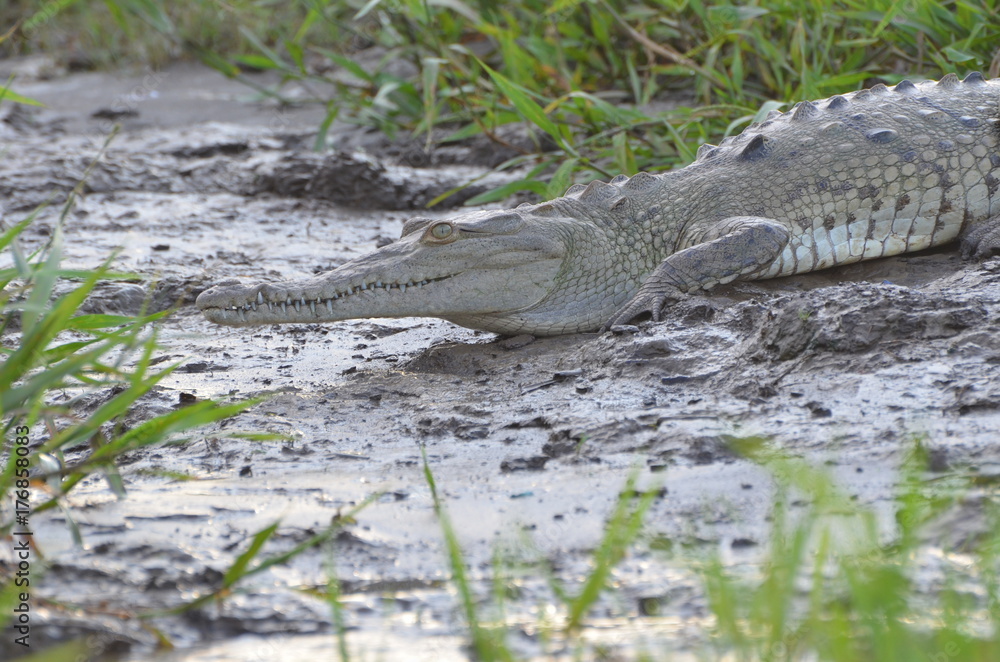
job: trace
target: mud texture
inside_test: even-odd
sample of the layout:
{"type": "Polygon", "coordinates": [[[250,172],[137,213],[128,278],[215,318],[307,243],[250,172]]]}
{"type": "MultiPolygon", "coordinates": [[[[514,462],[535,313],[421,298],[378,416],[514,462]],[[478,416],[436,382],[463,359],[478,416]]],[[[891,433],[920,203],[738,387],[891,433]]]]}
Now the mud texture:
{"type": "MultiPolygon", "coordinates": [[[[709,612],[701,584],[677,551],[717,552],[730,564],[751,564],[765,551],[773,484],[767,472],[733,452],[733,441],[759,437],[772,447],[827,467],[846,493],[877,512],[888,539],[893,533],[896,470],[918,436],[931,451],[930,475],[958,472],[1000,474],[1000,258],[967,264],[952,249],[870,262],[793,278],[731,286],[678,304],[666,321],[617,334],[500,338],[429,319],[362,320],[338,324],[230,329],[207,324],[192,305],[196,294],[221,278],[295,278],[329,268],[397,237],[404,219],[428,200],[496,164],[497,155],[473,144],[408,164],[402,146],[374,137],[364,146],[355,127],[334,127],[332,152],[309,153],[319,117],[239,102],[246,92],[189,67],[169,69],[122,119],[125,125],[87,180],[86,193],[66,224],[67,267],[95,267],[117,246],[116,267],[144,275],[140,282],[105,285],[87,305],[92,311],[136,312],[149,295],[155,310],[181,304],[164,326],[162,360],[188,360],[130,415],[130,422],[170,410],[190,398],[237,398],[268,393],[270,399],[231,421],[172,446],[133,453],[122,466],[129,497],[119,502],[99,478],[78,486],[66,500],[80,526],[86,546],[74,547],[60,513],[37,515],[35,536],[49,563],[37,602],[38,644],[88,634],[94,656],[153,659],[156,639],[136,614],[176,606],[214,588],[256,531],[282,520],[267,553],[289,549],[365,498],[380,494],[336,540],[334,565],[341,580],[350,645],[363,659],[467,659],[464,632],[421,459],[422,447],[460,537],[475,588],[486,596],[497,548],[535,567],[545,563],[571,588],[581,583],[609,512],[632,471],[639,470],[640,485],[659,489],[648,519],[646,541],[616,570],[610,595],[598,605],[584,638],[628,659],[642,649],[683,654],[699,641],[709,612]],[[263,444],[232,437],[230,432],[260,430],[285,434],[289,441],[263,444]]],[[[327,584],[329,554],[315,549],[256,577],[219,605],[149,621],[177,646],[156,660],[310,659],[335,655],[329,606],[305,590],[327,584]]],[[[0,194],[7,223],[77,183],[103,140],[100,110],[144,80],[82,74],[20,85],[20,92],[54,102],[50,109],[6,115],[0,129],[7,153],[0,161],[0,194]],[[85,88],[71,108],[58,105],[85,88]]],[[[519,598],[507,605],[512,645],[523,655],[573,652],[539,636],[539,604],[553,601],[542,572],[513,578],[519,598]]],[[[981,495],[974,494],[927,542],[928,550],[950,549],[982,532],[981,495]]],[[[53,228],[58,210],[49,206],[27,233],[28,244],[42,243],[53,228]]],[[[928,554],[927,573],[942,557],[928,554]]]]}

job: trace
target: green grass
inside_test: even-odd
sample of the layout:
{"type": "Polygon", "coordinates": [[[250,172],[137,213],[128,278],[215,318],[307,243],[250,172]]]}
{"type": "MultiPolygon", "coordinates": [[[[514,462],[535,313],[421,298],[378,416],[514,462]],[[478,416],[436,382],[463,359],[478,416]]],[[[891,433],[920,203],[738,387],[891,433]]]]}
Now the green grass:
{"type": "Polygon", "coordinates": [[[525,121],[537,129],[536,146],[501,167],[534,166],[523,180],[469,202],[473,205],[527,189],[546,199],[561,194],[569,183],[643,170],[663,170],[691,161],[698,146],[738,131],[759,113],[783,104],[852,90],[875,78],[894,84],[906,75],[936,77],[945,72],[983,70],[997,76],[996,39],[1000,26],[995,0],[945,2],[885,0],[820,2],[813,0],[710,4],[695,0],[525,0],[513,3],[407,0],[300,0],[296,2],[196,0],[174,3],[139,0],[51,2],[32,12],[24,0],[0,12],[10,25],[20,16],[33,29],[16,31],[7,48],[68,51],[51,41],[53,34],[104,61],[163,62],[165,53],[199,58],[225,75],[245,80],[248,68],[279,71],[283,84],[260,91],[283,100],[283,85],[296,80],[315,92],[309,103],[322,104],[328,110],[316,143],[324,148],[325,133],[335,118],[380,128],[390,134],[406,132],[424,136],[428,145],[482,134],[502,143],[497,130],[508,123],[525,121]]]}
{"type": "Polygon", "coordinates": [[[753,578],[741,577],[715,559],[696,565],[702,575],[716,623],[712,638],[716,654],[729,653],[737,660],[783,660],[816,659],[833,662],[877,662],[882,660],[983,662],[1000,658],[1000,604],[996,600],[996,581],[1000,549],[1000,509],[994,491],[984,502],[991,525],[989,533],[962,550],[944,550],[944,587],[929,595],[919,587],[920,561],[932,561],[931,548],[921,542],[921,534],[949,508],[955,506],[974,489],[970,476],[956,473],[940,481],[926,476],[927,457],[918,443],[903,466],[895,503],[896,529],[891,539],[884,539],[872,510],[857,505],[837,488],[828,475],[800,461],[754,451],[750,456],[771,470],[779,487],[773,508],[770,552],[753,578]],[[806,509],[793,517],[788,505],[791,495],[807,500],[806,509]],[[971,584],[984,590],[981,596],[955,587],[971,584]]]}
{"type": "Polygon", "coordinates": [[[236,53],[251,50],[258,38],[273,44],[300,27],[303,10],[297,3],[277,2],[273,0],[180,0],[173,2],[154,0],[8,0],[0,5],[0,32],[10,31],[9,39],[0,44],[0,57],[43,53],[53,57],[59,64],[75,70],[139,67],[160,67],[184,55],[186,44],[222,53],[236,53]]]}

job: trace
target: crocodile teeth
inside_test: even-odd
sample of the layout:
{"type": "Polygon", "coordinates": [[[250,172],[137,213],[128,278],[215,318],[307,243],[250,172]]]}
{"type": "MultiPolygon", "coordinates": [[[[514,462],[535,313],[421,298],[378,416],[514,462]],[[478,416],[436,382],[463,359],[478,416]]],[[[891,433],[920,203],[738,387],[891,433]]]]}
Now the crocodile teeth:
{"type": "Polygon", "coordinates": [[[281,309],[283,314],[287,314],[287,304],[286,302],[282,302],[281,305],[281,309]]]}
{"type": "Polygon", "coordinates": [[[405,293],[407,286],[406,284],[402,284],[401,286],[400,284],[400,291],[401,293],[405,293]]]}
{"type": "Polygon", "coordinates": [[[258,304],[262,304],[264,303],[264,299],[262,293],[258,291],[257,295],[257,299],[256,299],[258,304]]]}
{"type": "Polygon", "coordinates": [[[314,316],[316,315],[316,307],[315,302],[310,301],[312,302],[309,303],[310,309],[311,311],[314,316]]]}
{"type": "Polygon", "coordinates": [[[273,306],[272,302],[268,301],[267,304],[269,312],[273,312],[273,306]]]}
{"type": "Polygon", "coordinates": [[[329,298],[325,300],[326,307],[329,313],[332,314],[333,312],[332,301],[333,300],[329,298]]]}
{"type": "Polygon", "coordinates": [[[245,322],[246,320],[245,314],[242,308],[238,308],[237,310],[240,320],[245,322]]]}
{"type": "Polygon", "coordinates": [[[250,304],[253,310],[256,311],[258,305],[256,301],[254,301],[250,304]]]}
{"type": "Polygon", "coordinates": [[[382,282],[381,281],[377,281],[375,284],[375,287],[378,288],[382,288],[383,286],[382,282]]]}
{"type": "Polygon", "coordinates": [[[301,311],[301,302],[299,301],[297,301],[294,303],[296,311],[299,312],[301,311]]]}

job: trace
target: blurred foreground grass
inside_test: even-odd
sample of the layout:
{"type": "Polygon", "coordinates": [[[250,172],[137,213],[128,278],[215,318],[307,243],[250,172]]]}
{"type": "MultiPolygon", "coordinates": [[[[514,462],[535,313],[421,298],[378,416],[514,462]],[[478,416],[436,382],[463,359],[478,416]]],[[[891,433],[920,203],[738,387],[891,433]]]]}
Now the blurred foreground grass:
{"type": "MultiPolygon", "coordinates": [[[[58,508],[75,544],[83,544],[69,495],[83,480],[98,476],[118,498],[126,498],[127,483],[119,469],[129,454],[154,446],[183,442],[193,430],[228,418],[252,406],[257,400],[224,403],[211,400],[177,403],[169,412],[156,415],[143,414],[142,404],[180,364],[157,367],[158,325],[170,311],[132,316],[87,313],[82,310],[87,299],[102,281],[138,278],[134,275],[111,272],[110,259],[99,269],[88,271],[63,269],[63,224],[83,189],[82,181],[69,195],[47,242],[32,251],[25,248],[22,236],[40,209],[11,226],[0,220],[0,431],[0,538],[13,549],[27,549],[10,563],[0,563],[0,630],[11,634],[16,605],[28,604],[25,595],[38,597],[46,569],[45,553],[34,544],[29,523],[46,510],[58,508]]],[[[222,435],[261,441],[274,435],[228,432],[222,435]]]]}

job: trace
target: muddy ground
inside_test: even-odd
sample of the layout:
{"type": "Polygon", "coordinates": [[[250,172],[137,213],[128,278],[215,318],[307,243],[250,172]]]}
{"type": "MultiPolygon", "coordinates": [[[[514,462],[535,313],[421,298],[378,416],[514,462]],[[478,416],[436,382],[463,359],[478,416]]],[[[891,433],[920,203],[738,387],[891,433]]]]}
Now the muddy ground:
{"type": "MultiPolygon", "coordinates": [[[[335,266],[395,237],[412,210],[509,156],[478,144],[425,154],[418,143],[392,142],[354,127],[336,126],[329,154],[310,153],[319,112],[253,103],[247,89],[189,65],[150,74],[20,77],[18,91],[49,103],[48,109],[0,108],[0,200],[8,223],[77,183],[115,120],[124,126],[88,179],[86,193],[66,223],[67,265],[92,269],[119,246],[115,267],[144,274],[144,282],[106,285],[88,305],[93,311],[136,312],[150,291],[156,308],[182,303],[163,327],[163,359],[187,361],[132,415],[136,420],[175,408],[183,394],[224,399],[271,394],[263,405],[174,446],[136,452],[123,465],[129,498],[118,501],[98,477],[78,487],[66,500],[82,529],[84,548],[74,547],[61,514],[48,512],[32,521],[37,542],[49,562],[34,615],[36,644],[89,634],[92,654],[151,660],[155,637],[133,615],[181,603],[213,588],[256,531],[282,520],[268,553],[289,548],[372,494],[381,494],[337,540],[334,565],[343,587],[350,646],[360,659],[466,659],[464,631],[421,461],[423,446],[460,537],[476,587],[485,597],[498,548],[532,565],[545,558],[570,587],[576,586],[630,471],[639,470],[641,485],[662,487],[648,517],[646,542],[621,564],[584,637],[627,659],[642,650],[689,652],[711,620],[700,581],[676,553],[719,554],[729,564],[752,564],[766,548],[773,485],[766,471],[732,453],[726,442],[760,434],[774,447],[828,469],[847,495],[878,512],[887,540],[892,538],[896,471],[918,436],[932,452],[928,472],[1000,472],[1000,259],[965,264],[952,249],[861,264],[801,277],[727,287],[677,306],[666,322],[625,334],[505,339],[431,319],[363,320],[338,324],[234,329],[208,325],[192,304],[197,293],[221,278],[296,278],[335,266]],[[225,436],[234,430],[282,432],[289,441],[260,444],[225,436]],[[186,473],[198,480],[176,481],[166,472],[186,473]]],[[[221,605],[152,621],[177,647],[165,660],[283,660],[334,657],[330,607],[302,590],[326,584],[328,555],[316,550],[254,578],[221,605]]],[[[518,578],[519,597],[507,606],[513,646],[524,655],[569,652],[558,639],[542,642],[543,623],[559,618],[541,571],[518,578]]],[[[928,543],[928,549],[948,551],[983,525],[973,496],[928,543]]],[[[38,245],[51,233],[58,211],[54,205],[27,231],[27,244],[38,245]]],[[[924,561],[930,586],[944,555],[930,553],[924,561]]]]}

